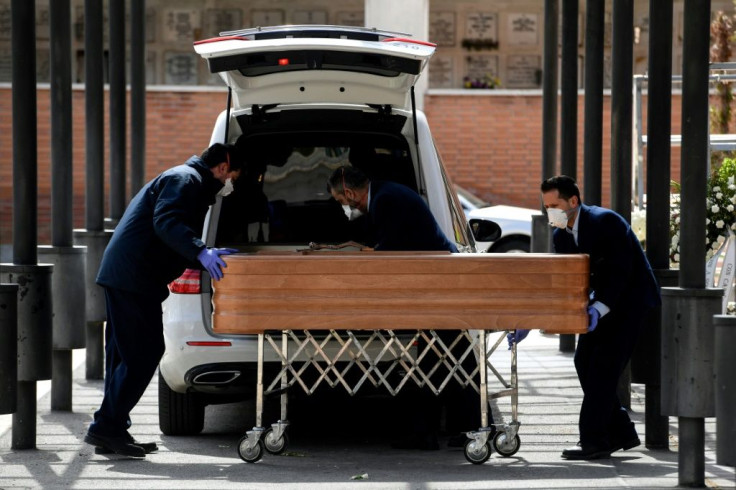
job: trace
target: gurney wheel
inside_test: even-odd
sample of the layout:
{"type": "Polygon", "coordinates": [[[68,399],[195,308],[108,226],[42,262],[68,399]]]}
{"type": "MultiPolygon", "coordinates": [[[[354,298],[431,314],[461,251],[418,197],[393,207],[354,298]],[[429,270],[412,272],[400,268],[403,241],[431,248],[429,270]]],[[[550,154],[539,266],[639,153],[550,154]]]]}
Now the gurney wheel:
{"type": "Polygon", "coordinates": [[[494,449],[502,456],[507,457],[513,456],[520,449],[520,439],[517,433],[514,438],[509,440],[506,433],[502,431],[497,433],[493,440],[494,449]]]}
{"type": "Polygon", "coordinates": [[[241,438],[238,444],[238,454],[243,461],[250,463],[254,463],[258,461],[262,458],[264,451],[264,444],[262,440],[258,440],[255,446],[250,445],[247,435],[241,438]]]}
{"type": "Polygon", "coordinates": [[[474,464],[483,464],[488,460],[492,452],[490,442],[487,442],[481,446],[478,445],[475,439],[469,439],[465,445],[464,452],[466,460],[474,464]]]}
{"type": "Polygon", "coordinates": [[[274,455],[278,455],[284,452],[287,447],[289,442],[287,434],[283,432],[282,436],[277,439],[274,435],[274,432],[272,428],[268,428],[265,432],[263,439],[265,444],[265,448],[269,453],[274,455]]]}

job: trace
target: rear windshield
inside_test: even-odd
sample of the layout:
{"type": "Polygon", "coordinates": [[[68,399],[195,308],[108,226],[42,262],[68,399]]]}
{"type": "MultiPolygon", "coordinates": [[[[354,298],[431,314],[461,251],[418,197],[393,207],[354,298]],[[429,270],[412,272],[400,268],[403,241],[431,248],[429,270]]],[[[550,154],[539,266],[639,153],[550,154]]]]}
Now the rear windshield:
{"type": "Polygon", "coordinates": [[[220,246],[232,245],[244,251],[274,246],[305,247],[311,242],[324,243],[339,243],[353,240],[370,246],[372,239],[365,216],[349,222],[340,206],[327,191],[327,180],[334,170],[343,165],[353,165],[361,169],[373,180],[388,180],[401,183],[416,191],[417,187],[414,169],[408,149],[401,146],[353,144],[349,146],[292,146],[282,143],[249,162],[247,171],[235,183],[235,192],[223,199],[217,230],[216,243],[220,246]]]}

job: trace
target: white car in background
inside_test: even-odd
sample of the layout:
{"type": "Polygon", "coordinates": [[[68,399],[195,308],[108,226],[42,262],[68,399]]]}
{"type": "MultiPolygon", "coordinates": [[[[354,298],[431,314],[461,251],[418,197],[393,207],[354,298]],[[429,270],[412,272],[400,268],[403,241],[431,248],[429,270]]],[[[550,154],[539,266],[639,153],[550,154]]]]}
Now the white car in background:
{"type": "Polygon", "coordinates": [[[501,227],[501,237],[493,242],[484,242],[476,241],[476,248],[479,252],[498,253],[505,253],[509,252],[524,253],[530,252],[531,244],[532,216],[542,214],[540,210],[503,205],[491,205],[462,187],[455,185],[457,195],[467,219],[477,219],[492,220],[501,227]]]}

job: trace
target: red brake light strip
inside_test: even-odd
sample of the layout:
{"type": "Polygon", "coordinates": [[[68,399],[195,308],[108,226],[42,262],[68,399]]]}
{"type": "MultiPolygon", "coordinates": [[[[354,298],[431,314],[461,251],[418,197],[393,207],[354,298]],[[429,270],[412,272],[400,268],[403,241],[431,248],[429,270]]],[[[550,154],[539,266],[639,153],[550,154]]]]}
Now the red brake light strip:
{"type": "Polygon", "coordinates": [[[391,38],[383,39],[382,42],[403,42],[421,45],[433,47],[438,46],[434,43],[423,41],[406,38],[395,37],[391,38]]]}
{"type": "Polygon", "coordinates": [[[197,45],[204,44],[223,41],[230,40],[235,40],[248,41],[249,39],[245,37],[241,36],[225,36],[219,37],[212,38],[196,41],[192,44],[197,45]]]}

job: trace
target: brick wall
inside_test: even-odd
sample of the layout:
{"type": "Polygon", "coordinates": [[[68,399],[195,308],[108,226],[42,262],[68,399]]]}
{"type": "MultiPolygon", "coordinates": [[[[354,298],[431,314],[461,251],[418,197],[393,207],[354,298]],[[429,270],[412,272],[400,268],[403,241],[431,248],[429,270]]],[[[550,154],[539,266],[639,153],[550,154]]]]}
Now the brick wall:
{"type": "MultiPolygon", "coordinates": [[[[520,94],[500,91],[492,94],[474,94],[430,93],[425,100],[425,109],[439,150],[453,180],[489,201],[533,208],[539,207],[538,187],[541,173],[542,96],[534,93],[520,94]]],[[[226,94],[223,90],[162,91],[149,90],[147,94],[147,112],[146,121],[147,139],[146,180],[207,147],[215,118],[225,108],[226,94]]],[[[50,244],[50,196],[51,180],[49,92],[48,87],[39,87],[38,96],[38,244],[50,244]]],[[[1,87],[0,92],[0,244],[7,246],[12,240],[12,94],[9,87],[1,87]]],[[[78,88],[73,91],[74,227],[83,228],[85,224],[85,170],[84,91],[78,88]]],[[[603,142],[603,205],[609,205],[610,161],[610,98],[605,98],[603,142]]],[[[582,181],[583,155],[583,96],[579,99],[578,147],[578,180],[582,181]]],[[[680,118],[679,95],[673,98],[673,133],[679,132],[680,118]]],[[[673,178],[678,180],[680,148],[672,148],[673,178]]],[[[109,166],[107,153],[105,159],[105,184],[108,188],[109,166]]],[[[105,139],[109,136],[106,126],[105,139]]]]}
{"type": "MultiPolygon", "coordinates": [[[[449,93],[431,93],[425,100],[425,110],[437,145],[453,181],[492,203],[538,208],[540,204],[538,191],[541,177],[542,141],[542,93],[487,92],[477,95],[468,90],[460,95],[449,93]]],[[[606,96],[604,101],[602,164],[602,205],[610,207],[610,97],[606,96]]],[[[584,98],[581,94],[578,101],[577,158],[578,179],[585,202],[583,183],[583,154],[584,98]]],[[[674,94],[672,112],[672,133],[679,134],[681,117],[680,96],[674,94]]],[[[680,147],[673,147],[671,155],[673,180],[679,180],[680,147]]],[[[646,96],[642,101],[644,133],[646,135],[646,96]]],[[[559,168],[559,138],[557,172],[559,168]]]]}
{"type": "MultiPolygon", "coordinates": [[[[216,117],[226,106],[226,94],[225,90],[169,91],[158,91],[152,90],[147,93],[146,136],[146,180],[149,180],[168,167],[181,163],[194,154],[198,154],[208,146],[213,125],[216,117]]],[[[38,141],[38,244],[51,244],[51,209],[50,93],[47,87],[40,87],[37,93],[38,141]]],[[[10,88],[0,88],[0,244],[6,246],[12,243],[12,93],[10,88]]],[[[85,98],[83,89],[74,89],[73,96],[73,213],[75,228],[85,228],[85,98]]],[[[106,120],[105,131],[105,216],[109,216],[109,131],[106,120]]],[[[128,144],[126,155],[129,163],[131,149],[128,144]]],[[[105,104],[105,118],[109,115],[106,97],[105,104]]],[[[130,164],[128,163],[126,178],[130,179],[130,164]]],[[[126,115],[130,119],[130,108],[126,115]]]]}

